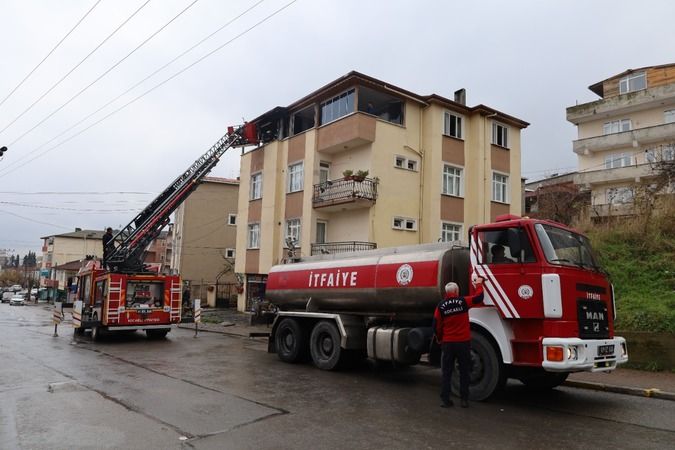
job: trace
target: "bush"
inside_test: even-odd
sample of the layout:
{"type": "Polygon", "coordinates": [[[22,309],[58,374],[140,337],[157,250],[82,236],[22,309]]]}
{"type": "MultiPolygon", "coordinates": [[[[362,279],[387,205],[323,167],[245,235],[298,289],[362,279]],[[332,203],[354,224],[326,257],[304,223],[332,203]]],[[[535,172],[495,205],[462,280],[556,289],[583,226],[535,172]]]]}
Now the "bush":
{"type": "Polygon", "coordinates": [[[608,272],[615,288],[617,312],[616,329],[631,331],[675,332],[675,218],[671,215],[646,218],[639,217],[624,221],[594,225],[588,224],[584,227],[595,248],[602,265],[608,272]]]}

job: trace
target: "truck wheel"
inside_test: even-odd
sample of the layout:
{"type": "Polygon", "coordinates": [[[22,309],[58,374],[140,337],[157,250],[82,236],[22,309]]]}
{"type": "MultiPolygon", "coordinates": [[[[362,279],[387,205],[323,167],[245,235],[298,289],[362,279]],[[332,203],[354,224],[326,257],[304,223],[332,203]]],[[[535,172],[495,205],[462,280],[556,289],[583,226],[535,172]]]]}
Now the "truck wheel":
{"type": "Polygon", "coordinates": [[[335,324],[330,321],[321,321],[316,325],[312,331],[310,339],[310,353],[315,366],[323,370],[332,370],[337,369],[344,352],[340,345],[340,334],[335,324]]]}
{"type": "Polygon", "coordinates": [[[166,336],[168,332],[168,330],[156,329],[147,329],[149,330],[145,330],[147,338],[153,340],[158,340],[166,338],[166,336]]]}
{"type": "MultiPolygon", "coordinates": [[[[470,383],[470,399],[474,401],[484,401],[504,386],[506,380],[504,368],[498,351],[489,339],[480,333],[475,331],[471,331],[471,360],[470,383]]],[[[454,369],[452,380],[452,390],[455,395],[459,395],[459,373],[457,368],[454,369]]]]}
{"type": "Polygon", "coordinates": [[[300,362],[306,359],[308,352],[307,332],[300,325],[297,320],[290,318],[285,318],[280,323],[277,328],[275,336],[275,346],[277,354],[280,360],[290,363],[300,362]]]}
{"type": "Polygon", "coordinates": [[[102,329],[98,326],[93,326],[91,332],[91,336],[93,341],[99,341],[102,339],[103,333],[102,329]]]}
{"type": "Polygon", "coordinates": [[[565,372],[548,372],[540,370],[519,378],[520,381],[528,388],[534,390],[547,390],[552,389],[562,384],[568,377],[569,373],[565,372]]]}

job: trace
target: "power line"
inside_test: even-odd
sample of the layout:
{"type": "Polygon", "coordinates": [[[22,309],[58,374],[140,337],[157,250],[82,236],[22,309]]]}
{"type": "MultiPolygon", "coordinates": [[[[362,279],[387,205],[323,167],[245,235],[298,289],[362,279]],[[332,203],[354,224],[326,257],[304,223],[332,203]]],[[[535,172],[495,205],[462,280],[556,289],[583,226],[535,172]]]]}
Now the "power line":
{"type": "Polygon", "coordinates": [[[112,116],[118,112],[124,109],[173,79],[207,58],[211,56],[223,48],[262,24],[293,4],[299,0],[293,0],[288,3],[250,27],[226,42],[177,72],[168,78],[106,115],[100,119],[48,149],[23,163],[0,174],[0,177],[10,174],[29,163],[66,143],[112,116]]]}
{"type": "Polygon", "coordinates": [[[59,207],[39,205],[16,202],[0,201],[0,204],[32,208],[44,209],[57,210],[67,211],[84,212],[99,212],[97,213],[106,212],[136,212],[142,210],[141,208],[137,208],[131,209],[127,208],[125,209],[101,209],[79,208],[75,208],[59,207]]]}
{"type": "Polygon", "coordinates": [[[162,31],[200,0],[194,0],[170,20],[159,28],[125,56],[119,60],[89,84],[56,109],[49,114],[34,126],[22,134],[9,144],[7,145],[10,147],[14,145],[25,136],[34,130],[69,104],[112,71],[133,54],[162,31]]]}
{"type": "Polygon", "coordinates": [[[93,6],[82,17],[51,50],[22,80],[17,86],[13,88],[11,92],[0,102],[0,106],[6,102],[16,90],[20,88],[23,84],[52,54],[65,40],[81,23],[96,7],[102,0],[97,0],[93,6]]]}
{"type": "Polygon", "coordinates": [[[36,100],[26,109],[0,131],[1,134],[3,132],[29,111],[40,101],[62,82],[92,55],[114,35],[142,9],[152,0],[146,0],[141,6],[124,21],[86,56],[79,62],[57,82],[53,85],[36,100]]]}
{"type": "Polygon", "coordinates": [[[45,191],[31,192],[9,191],[0,191],[0,194],[32,195],[99,195],[120,194],[143,195],[155,195],[158,193],[149,192],[127,191],[106,191],[98,192],[90,191],[92,192],[84,191],[45,191]]]}
{"type": "Polygon", "coordinates": [[[178,55],[120,94],[77,122],[60,133],[56,136],[40,145],[3,168],[3,171],[7,171],[39,150],[67,133],[104,109],[167,67],[227,27],[265,1],[266,0],[259,0],[250,7],[224,24],[189,48],[178,55]]]}
{"type": "Polygon", "coordinates": [[[27,221],[43,225],[46,225],[54,227],[59,228],[70,230],[72,228],[70,227],[69,227],[52,223],[44,222],[29,218],[18,214],[3,210],[0,210],[0,213],[7,214],[27,221]]]}

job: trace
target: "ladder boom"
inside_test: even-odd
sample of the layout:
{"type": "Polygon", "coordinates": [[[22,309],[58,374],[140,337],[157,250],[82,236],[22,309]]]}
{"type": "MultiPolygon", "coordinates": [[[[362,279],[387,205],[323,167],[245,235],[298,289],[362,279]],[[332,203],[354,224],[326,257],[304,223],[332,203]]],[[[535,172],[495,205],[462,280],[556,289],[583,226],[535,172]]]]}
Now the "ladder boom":
{"type": "Polygon", "coordinates": [[[159,234],[162,228],[169,223],[171,214],[190,194],[217,163],[222,155],[231,147],[255,144],[257,139],[255,125],[248,123],[236,128],[228,127],[228,133],[224,136],[202,155],[184,172],[179,176],[161,193],[149,204],[127,225],[118,232],[106,247],[106,256],[103,262],[105,266],[117,272],[144,272],[143,255],[147,247],[159,234]]]}

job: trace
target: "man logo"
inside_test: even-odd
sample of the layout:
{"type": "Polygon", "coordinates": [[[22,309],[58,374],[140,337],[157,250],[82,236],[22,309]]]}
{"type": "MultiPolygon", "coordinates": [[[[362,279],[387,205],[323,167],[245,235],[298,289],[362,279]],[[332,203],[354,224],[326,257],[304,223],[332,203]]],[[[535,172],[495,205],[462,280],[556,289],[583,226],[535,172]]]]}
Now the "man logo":
{"type": "Polygon", "coordinates": [[[593,331],[597,333],[598,332],[600,331],[600,326],[599,322],[594,322],[593,325],[593,331]]]}

